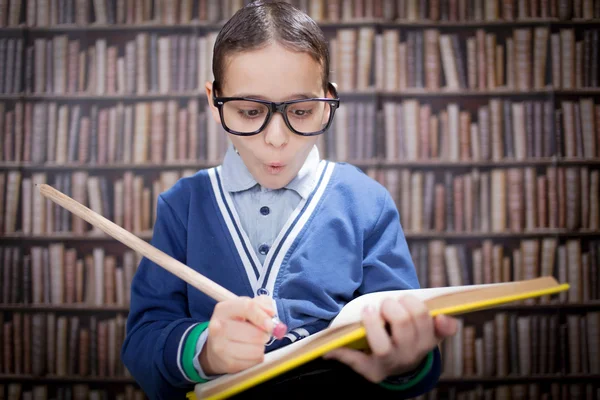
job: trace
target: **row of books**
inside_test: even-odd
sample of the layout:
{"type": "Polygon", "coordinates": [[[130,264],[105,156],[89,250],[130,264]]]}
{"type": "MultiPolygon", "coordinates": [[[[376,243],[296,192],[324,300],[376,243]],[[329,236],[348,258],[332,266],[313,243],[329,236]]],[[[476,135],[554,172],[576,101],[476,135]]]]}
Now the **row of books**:
{"type": "Polygon", "coordinates": [[[549,228],[557,228],[575,231],[582,229],[596,230],[600,226],[599,171],[588,167],[559,167],[549,166],[538,171],[535,167],[494,168],[490,170],[473,169],[467,172],[409,170],[405,168],[367,171],[388,188],[400,212],[400,219],[407,232],[526,232],[549,228]]]}
{"type": "MultiPolygon", "coordinates": [[[[385,29],[380,34],[372,27],[338,29],[329,39],[331,62],[331,78],[342,92],[373,89],[395,91],[416,88],[431,90],[495,90],[570,89],[599,87],[599,29],[584,29],[576,35],[575,28],[563,28],[555,32],[546,27],[518,27],[501,32],[479,28],[468,34],[447,33],[435,28],[412,30],[385,29]]],[[[209,32],[204,35],[150,32],[140,32],[131,37],[74,38],[62,32],[50,37],[35,37],[29,45],[21,37],[0,38],[0,93],[30,93],[67,94],[86,93],[95,95],[146,94],[203,93],[205,82],[212,81],[212,51],[217,32],[209,32]]]]}
{"type": "Polygon", "coordinates": [[[102,233],[99,229],[91,226],[81,218],[75,217],[67,210],[41,195],[34,185],[43,183],[47,183],[103,216],[130,231],[137,234],[149,232],[154,225],[158,195],[172,186],[179,178],[193,174],[193,170],[182,171],[162,171],[156,179],[150,182],[143,176],[127,170],[122,176],[112,181],[105,175],[91,175],[85,171],[58,174],[51,180],[44,171],[29,177],[22,177],[20,171],[9,171],[7,175],[0,171],[0,197],[6,201],[0,202],[0,217],[5,233],[21,232],[26,235],[45,235],[57,232],[71,232],[81,235],[102,233]],[[6,176],[6,186],[2,183],[6,176]]]}
{"type": "MultiPolygon", "coordinates": [[[[572,232],[594,230],[600,227],[599,170],[583,166],[548,166],[538,171],[535,167],[494,168],[490,170],[473,169],[467,172],[397,169],[366,169],[366,173],[387,187],[398,208],[404,229],[409,233],[436,232],[507,233],[536,232],[546,229],[560,229],[572,232]]],[[[128,171],[113,177],[80,171],[52,174],[45,172],[36,172],[32,175],[24,175],[20,170],[0,171],[0,224],[6,234],[47,235],[57,232],[72,232],[79,235],[99,233],[98,228],[92,228],[80,218],[72,218],[68,211],[42,196],[35,188],[36,184],[47,183],[128,230],[137,233],[148,232],[154,225],[158,195],[168,189],[181,177],[193,175],[194,170],[160,172],[155,178],[128,171]]]]}
{"type": "MultiPolygon", "coordinates": [[[[489,170],[473,169],[467,172],[397,169],[366,169],[366,173],[387,187],[398,208],[404,229],[409,233],[437,232],[505,233],[536,232],[546,229],[560,229],[572,232],[594,230],[600,227],[599,170],[585,166],[548,166],[539,170],[534,167],[493,168],[489,170]]],[[[168,189],[181,177],[193,175],[196,171],[189,169],[182,172],[176,170],[160,172],[156,178],[127,171],[114,177],[83,171],[59,173],[36,172],[26,176],[19,170],[0,171],[0,224],[6,234],[47,235],[57,232],[72,232],[79,235],[99,233],[99,229],[93,228],[80,218],[72,218],[70,213],[42,196],[35,188],[35,184],[47,183],[128,230],[137,233],[148,232],[154,225],[158,195],[168,189]]]]}
{"type": "Polygon", "coordinates": [[[582,229],[596,230],[600,225],[599,204],[599,170],[586,167],[564,167],[548,166],[539,170],[534,167],[493,168],[489,170],[473,169],[467,172],[446,170],[442,171],[399,169],[366,169],[367,173],[387,187],[396,203],[404,229],[408,232],[525,232],[548,228],[575,231],[582,229]]]}
{"type": "Polygon", "coordinates": [[[558,281],[571,284],[569,291],[556,296],[548,296],[524,301],[523,305],[550,304],[577,304],[600,300],[600,244],[597,240],[585,241],[579,238],[560,241],[556,238],[550,237],[541,239],[522,239],[513,244],[486,239],[478,243],[462,244],[436,239],[427,241],[409,242],[409,246],[421,287],[439,287],[507,282],[526,279],[531,279],[541,276],[555,276],[558,281]]]}
{"type": "MultiPolygon", "coordinates": [[[[568,239],[562,241],[555,237],[522,239],[513,243],[485,239],[478,243],[465,244],[437,239],[426,241],[410,241],[409,246],[421,287],[438,287],[496,283],[535,278],[541,276],[555,276],[560,282],[569,282],[570,290],[554,297],[546,296],[541,298],[524,301],[524,305],[547,304],[580,304],[600,300],[600,243],[596,240],[568,239]]],[[[130,286],[141,256],[131,251],[109,251],[101,247],[95,247],[91,250],[81,249],[57,241],[46,246],[36,245],[26,249],[8,244],[0,247],[0,303],[7,304],[86,305],[90,306],[117,305],[128,306],[130,298],[130,286]]]]}
{"type": "Polygon", "coordinates": [[[84,163],[104,165],[117,162],[138,164],[151,163],[155,164],[202,160],[215,163],[221,159],[229,142],[221,124],[216,122],[204,102],[193,99],[181,104],[175,100],[164,102],[119,103],[115,106],[101,107],[95,103],[88,108],[81,105],[59,104],[55,102],[15,103],[13,109],[4,108],[9,103],[0,103],[0,123],[4,122],[4,132],[2,136],[0,161],[8,161],[41,163],[48,162],[60,164],[71,163],[79,164],[84,163]]]}
{"type": "Polygon", "coordinates": [[[458,330],[456,335],[443,341],[441,347],[443,364],[442,369],[442,377],[507,377],[556,374],[600,374],[600,311],[577,314],[567,314],[562,320],[558,314],[531,314],[525,315],[507,312],[498,312],[491,316],[478,315],[479,324],[473,324],[464,319],[458,319],[458,330]]]}
{"type": "MultiPolygon", "coordinates": [[[[212,80],[212,50],[216,36],[215,31],[202,36],[183,34],[163,34],[143,32],[137,34],[131,39],[121,37],[115,39],[104,37],[89,40],[77,38],[73,39],[62,33],[49,38],[35,38],[25,51],[25,90],[29,93],[50,93],[54,94],[83,93],[98,95],[122,94],[175,93],[203,92],[205,83],[212,80]]],[[[17,51],[22,48],[22,38],[15,37],[6,39],[7,61],[11,60],[8,50],[13,48],[17,51]]],[[[6,75],[12,74],[7,63],[6,75]]],[[[2,54],[2,42],[0,42],[0,54],[2,54]]]]}
{"type": "MultiPolygon", "coordinates": [[[[581,97],[577,100],[561,100],[556,102],[558,106],[555,110],[550,100],[515,100],[495,98],[479,103],[470,109],[452,101],[439,106],[414,99],[383,102],[383,127],[379,147],[385,150],[382,156],[389,161],[399,160],[438,159],[453,161],[469,161],[514,159],[521,160],[534,158],[558,156],[589,158],[597,157],[600,146],[600,104],[595,104],[592,97],[581,97]]],[[[336,115],[335,127],[343,130],[334,138],[342,140],[344,131],[348,131],[348,137],[352,134],[352,125],[344,123],[349,114],[360,114],[361,103],[346,104],[346,114],[340,107],[341,115],[336,115]]],[[[346,146],[352,152],[352,137],[346,146]]],[[[357,139],[361,134],[356,131],[357,139]]]]}
{"type": "Polygon", "coordinates": [[[511,383],[507,382],[489,385],[478,384],[473,387],[457,386],[447,386],[437,387],[426,394],[417,397],[411,400],[504,400],[508,399],[523,400],[594,400],[600,398],[600,386],[595,383],[584,383],[580,382],[572,383],[561,383],[556,381],[548,384],[536,383],[511,383]]]}
{"type": "Polygon", "coordinates": [[[67,246],[60,241],[46,246],[34,246],[26,250],[19,247],[4,246],[0,247],[1,270],[0,301],[5,304],[37,304],[54,305],[77,304],[93,306],[111,305],[127,307],[130,302],[130,288],[133,277],[141,258],[139,254],[132,251],[124,251],[119,254],[109,253],[102,247],[96,247],[89,253],[67,246]]]}
{"type": "MultiPolygon", "coordinates": [[[[427,1],[393,0],[286,0],[307,13],[318,22],[329,21],[351,21],[364,19],[405,20],[411,21],[424,19],[436,21],[508,21],[535,18],[558,18],[562,20],[573,18],[600,18],[600,7],[597,0],[587,0],[574,3],[568,0],[539,1],[535,0],[464,0],[449,2],[437,0],[427,1]]],[[[250,0],[137,0],[133,1],[119,0],[9,0],[0,0],[0,26],[25,24],[29,26],[50,26],[62,24],[75,24],[79,25],[100,24],[183,24],[201,21],[217,22],[229,18],[239,9],[250,2],[250,0]]]]}
{"type": "MultiPolygon", "coordinates": [[[[344,161],[381,159],[388,161],[442,160],[451,162],[517,160],[556,157],[594,159],[600,157],[600,103],[594,103],[593,97],[582,97],[578,100],[560,100],[554,110],[551,101],[492,98],[488,101],[471,107],[454,102],[436,105],[414,99],[384,101],[379,111],[373,102],[343,102],[337,112],[329,131],[319,136],[318,143],[322,156],[331,160],[344,161]]],[[[200,161],[219,163],[230,140],[220,124],[214,120],[208,106],[196,98],[185,101],[145,101],[112,105],[47,102],[0,102],[0,160],[9,162],[104,165],[117,163],[130,164],[169,164],[200,161]]]]}
{"type": "Polygon", "coordinates": [[[536,278],[540,276],[554,276],[558,281],[570,284],[570,290],[557,295],[525,300],[522,304],[526,305],[547,304],[575,304],[592,302],[600,299],[600,243],[596,240],[585,241],[579,238],[560,241],[554,236],[540,239],[522,239],[513,244],[509,244],[500,240],[485,239],[479,243],[463,244],[437,239],[422,241],[409,242],[409,247],[421,287],[439,287],[509,282],[519,280],[536,278]]]}
{"type": "Polygon", "coordinates": [[[364,90],[373,87],[378,90],[395,91],[416,88],[431,90],[504,90],[527,91],[535,89],[572,89],[588,87],[598,87],[599,77],[598,29],[584,29],[564,28],[552,30],[548,27],[519,27],[497,30],[480,28],[470,31],[455,33],[434,28],[397,30],[385,28],[380,34],[370,26],[356,29],[346,28],[337,30],[329,41],[332,66],[332,80],[338,83],[341,90],[364,90]]]}
{"type": "Polygon", "coordinates": [[[1,369],[4,374],[31,375],[38,377],[49,375],[61,377],[68,376],[106,377],[131,376],[120,360],[120,351],[125,337],[126,319],[122,314],[109,318],[58,315],[54,313],[30,313],[14,312],[10,314],[0,313],[2,328],[1,369]]]}
{"type": "Polygon", "coordinates": [[[100,400],[112,398],[116,400],[142,400],[146,399],[145,393],[136,386],[130,384],[120,387],[117,391],[104,388],[93,387],[87,384],[68,384],[46,385],[37,383],[33,385],[19,382],[12,382],[5,384],[0,384],[0,398],[8,400],[46,400],[50,399],[59,400],[100,400]]]}

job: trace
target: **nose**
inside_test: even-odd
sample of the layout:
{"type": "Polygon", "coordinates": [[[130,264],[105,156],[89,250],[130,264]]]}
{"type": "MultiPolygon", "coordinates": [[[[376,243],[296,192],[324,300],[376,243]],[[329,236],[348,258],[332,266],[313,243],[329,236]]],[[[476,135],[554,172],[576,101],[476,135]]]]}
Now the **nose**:
{"type": "Polygon", "coordinates": [[[276,148],[279,148],[285,145],[288,141],[291,133],[288,129],[286,125],[282,115],[280,113],[276,113],[272,117],[264,131],[265,136],[265,142],[271,145],[276,148]]]}

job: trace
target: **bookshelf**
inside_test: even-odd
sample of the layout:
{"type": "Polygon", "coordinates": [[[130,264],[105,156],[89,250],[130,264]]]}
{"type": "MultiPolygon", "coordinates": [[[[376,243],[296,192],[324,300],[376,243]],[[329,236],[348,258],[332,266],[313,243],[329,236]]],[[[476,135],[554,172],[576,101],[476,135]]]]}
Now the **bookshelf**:
{"type": "MultiPolygon", "coordinates": [[[[550,273],[574,287],[569,294],[465,316],[457,336],[443,344],[444,374],[437,388],[421,399],[600,398],[600,179],[600,0],[292,0],[323,27],[332,53],[332,80],[338,84],[342,105],[329,132],[319,140],[322,157],[352,162],[388,188],[396,201],[422,286],[493,282],[550,273]]],[[[0,0],[0,343],[0,393],[8,398],[143,399],[143,395],[118,359],[128,307],[128,289],[140,256],[34,193],[33,182],[49,183],[146,240],[151,239],[156,196],[181,177],[218,164],[227,143],[222,128],[208,119],[203,83],[211,78],[209,50],[221,25],[246,0],[0,0]]]]}

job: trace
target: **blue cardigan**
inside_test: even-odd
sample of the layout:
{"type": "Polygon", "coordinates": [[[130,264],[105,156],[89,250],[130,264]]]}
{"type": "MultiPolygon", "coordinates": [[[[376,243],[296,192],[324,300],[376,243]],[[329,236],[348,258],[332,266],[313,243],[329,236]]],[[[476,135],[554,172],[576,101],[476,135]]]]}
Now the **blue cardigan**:
{"type": "MultiPolygon", "coordinates": [[[[199,171],[195,175],[183,178],[158,198],[157,215],[151,244],[238,295],[253,297],[257,294],[267,294],[273,298],[279,317],[291,331],[284,339],[272,342],[265,348],[267,352],[324,329],[347,302],[359,295],[370,292],[416,288],[420,287],[401,225],[397,209],[387,189],[352,165],[322,160],[319,165],[318,179],[309,197],[301,202],[292,214],[272,246],[262,266],[241,227],[238,216],[228,192],[223,190],[219,167],[199,171]]],[[[215,301],[144,257],[133,279],[126,337],[121,352],[122,361],[150,399],[166,399],[183,398],[199,380],[189,360],[190,336],[195,340],[212,315],[215,301]]],[[[437,383],[442,365],[438,348],[433,351],[433,364],[423,379],[402,393],[402,397],[412,397],[429,390],[437,383]]]]}

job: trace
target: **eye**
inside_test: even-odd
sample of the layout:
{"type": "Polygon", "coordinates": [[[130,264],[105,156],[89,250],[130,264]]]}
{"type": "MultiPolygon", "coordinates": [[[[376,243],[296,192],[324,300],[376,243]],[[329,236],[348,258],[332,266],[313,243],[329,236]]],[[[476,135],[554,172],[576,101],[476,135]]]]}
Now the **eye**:
{"type": "Polygon", "coordinates": [[[239,115],[245,118],[254,118],[259,116],[263,113],[261,109],[239,109],[238,112],[239,115]]]}
{"type": "Polygon", "coordinates": [[[260,111],[255,109],[251,110],[241,110],[248,116],[255,116],[259,115],[260,111]]]}
{"type": "Polygon", "coordinates": [[[312,109],[309,108],[305,109],[295,108],[297,109],[290,109],[290,113],[295,117],[304,117],[309,115],[312,114],[312,109]]]}

